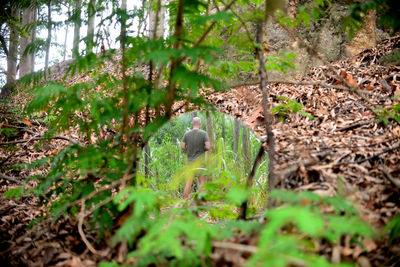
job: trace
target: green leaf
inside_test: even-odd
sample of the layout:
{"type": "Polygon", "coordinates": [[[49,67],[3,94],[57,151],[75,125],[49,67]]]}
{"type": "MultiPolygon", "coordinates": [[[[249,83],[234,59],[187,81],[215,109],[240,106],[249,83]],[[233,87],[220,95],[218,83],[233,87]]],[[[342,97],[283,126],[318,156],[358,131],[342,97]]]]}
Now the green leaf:
{"type": "Polygon", "coordinates": [[[24,187],[18,187],[9,189],[5,192],[4,191],[4,196],[8,198],[13,198],[18,199],[23,195],[24,191],[24,187]]]}

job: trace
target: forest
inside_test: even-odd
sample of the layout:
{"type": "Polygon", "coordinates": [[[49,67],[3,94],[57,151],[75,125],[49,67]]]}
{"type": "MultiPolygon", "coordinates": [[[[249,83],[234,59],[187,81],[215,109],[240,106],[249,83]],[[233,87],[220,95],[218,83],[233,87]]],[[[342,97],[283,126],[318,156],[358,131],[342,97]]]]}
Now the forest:
{"type": "Polygon", "coordinates": [[[102,267],[135,266],[359,266],[400,266],[400,6],[397,0],[144,0],[1,0],[0,16],[0,261],[3,266],[98,266],[102,267]]]}

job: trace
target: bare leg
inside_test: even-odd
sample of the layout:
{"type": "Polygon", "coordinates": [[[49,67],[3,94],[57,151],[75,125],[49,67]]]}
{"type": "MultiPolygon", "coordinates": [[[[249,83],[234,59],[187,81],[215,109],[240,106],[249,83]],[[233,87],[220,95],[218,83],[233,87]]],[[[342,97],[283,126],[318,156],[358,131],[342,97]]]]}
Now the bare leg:
{"type": "Polygon", "coordinates": [[[205,176],[200,176],[198,177],[199,181],[199,191],[200,191],[205,183],[206,183],[207,179],[205,176]]]}
{"type": "Polygon", "coordinates": [[[190,195],[193,182],[193,180],[191,179],[189,179],[186,184],[184,191],[184,199],[189,199],[189,195],[190,195]]]}

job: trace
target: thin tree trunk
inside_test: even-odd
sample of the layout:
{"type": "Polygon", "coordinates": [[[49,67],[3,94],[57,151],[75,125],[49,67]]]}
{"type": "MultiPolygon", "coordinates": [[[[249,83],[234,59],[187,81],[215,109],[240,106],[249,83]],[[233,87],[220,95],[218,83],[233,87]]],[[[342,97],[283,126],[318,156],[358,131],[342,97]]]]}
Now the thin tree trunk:
{"type": "Polygon", "coordinates": [[[242,137],[242,147],[243,159],[244,163],[245,173],[247,173],[250,171],[251,163],[250,151],[249,144],[249,136],[248,129],[246,126],[242,125],[243,132],[242,137]]]}
{"type": "Polygon", "coordinates": [[[144,148],[145,156],[144,154],[145,158],[145,167],[144,165],[145,173],[145,177],[148,178],[149,178],[150,173],[150,169],[149,166],[151,158],[150,155],[151,151],[150,150],[150,146],[149,142],[147,142],[144,148]]]}
{"type": "MultiPolygon", "coordinates": [[[[64,62],[66,58],[67,48],[67,42],[68,34],[69,22],[66,23],[66,28],[64,41],[63,54],[63,60],[64,62]]],[[[68,17],[70,17],[70,11],[71,5],[69,2],[68,7],[68,17]]]]}
{"type": "Polygon", "coordinates": [[[49,0],[47,4],[48,10],[48,22],[47,26],[48,34],[46,43],[46,47],[45,64],[45,70],[47,71],[49,64],[49,58],[50,52],[51,40],[52,36],[51,35],[52,29],[51,12],[51,1],[49,0]]]}
{"type": "Polygon", "coordinates": [[[77,0],[75,1],[74,20],[74,32],[73,47],[72,51],[73,55],[73,59],[76,59],[79,54],[79,45],[80,37],[81,17],[81,0],[77,0]]]}
{"type": "MultiPolygon", "coordinates": [[[[15,28],[16,27],[9,27],[11,28],[9,44],[7,62],[7,73],[8,71],[7,79],[7,83],[11,84],[15,82],[16,78],[17,68],[17,61],[18,47],[19,35],[15,28]]],[[[17,8],[13,8],[12,11],[12,15],[17,21],[19,18],[19,14],[20,10],[17,8]]]]}
{"type": "MultiPolygon", "coordinates": [[[[30,55],[31,59],[31,71],[29,72],[33,72],[35,69],[35,53],[31,53],[30,55]]],[[[36,27],[35,25],[32,29],[31,43],[33,43],[35,41],[36,37],[36,27]]],[[[33,11],[33,17],[32,22],[36,22],[37,21],[38,9],[39,8],[34,8],[33,11]]]]}
{"type": "Polygon", "coordinates": [[[87,48],[87,52],[93,52],[94,32],[95,24],[95,20],[96,8],[95,10],[96,4],[96,0],[90,0],[88,4],[88,16],[89,16],[88,20],[87,37],[87,42],[86,44],[87,48]]]}
{"type": "Polygon", "coordinates": [[[207,114],[206,112],[206,129],[208,137],[209,137],[210,143],[212,150],[214,150],[215,140],[215,134],[212,115],[209,111],[207,114]]]}
{"type": "MultiPolygon", "coordinates": [[[[256,56],[259,62],[260,88],[262,92],[262,101],[264,120],[266,130],[267,138],[267,150],[269,158],[268,175],[268,191],[270,192],[275,186],[276,180],[276,176],[274,171],[275,157],[275,142],[274,137],[271,126],[273,121],[271,113],[269,112],[268,95],[269,88],[268,87],[268,78],[265,66],[264,54],[261,48],[262,46],[264,29],[267,19],[268,15],[268,11],[267,4],[265,4],[265,19],[259,19],[257,26],[256,42],[259,46],[256,46],[256,56]]],[[[269,206],[274,205],[274,201],[269,201],[268,204],[269,206]]]]}
{"type": "Polygon", "coordinates": [[[234,143],[234,151],[235,159],[237,159],[239,146],[240,130],[240,122],[238,120],[234,119],[233,139],[234,143]]]}
{"type": "Polygon", "coordinates": [[[165,9],[164,1],[162,0],[158,0],[157,3],[156,10],[152,10],[154,9],[153,5],[153,1],[150,2],[149,25],[149,37],[155,39],[161,38],[163,36],[164,32],[165,9]]]}
{"type": "MultiPolygon", "coordinates": [[[[24,53],[29,43],[31,42],[32,32],[28,32],[29,36],[21,38],[20,45],[20,64],[19,77],[21,77],[31,72],[32,70],[32,57],[29,55],[24,56],[24,53]]],[[[29,7],[30,8],[24,8],[23,12],[22,21],[22,27],[26,26],[31,23],[33,22],[34,11],[33,9],[29,7]]]]}
{"type": "MultiPolygon", "coordinates": [[[[128,135],[127,137],[128,127],[129,110],[128,91],[128,86],[126,76],[126,67],[125,48],[126,26],[126,20],[122,16],[120,23],[121,23],[120,42],[120,47],[122,54],[121,67],[122,71],[123,87],[123,110],[124,110],[122,122],[121,131],[122,136],[125,141],[127,141],[128,135]]],[[[122,0],[120,8],[122,12],[126,12],[126,0],[122,0]]]]}
{"type": "MultiPolygon", "coordinates": [[[[172,114],[172,105],[174,104],[177,85],[175,81],[173,80],[176,69],[178,68],[181,62],[181,58],[174,58],[171,60],[171,64],[169,76],[168,88],[166,96],[165,115],[167,119],[171,118],[172,114]]],[[[184,10],[184,5],[183,0],[178,0],[177,5],[177,10],[174,36],[175,40],[173,44],[173,49],[177,50],[180,46],[181,40],[183,34],[184,24],[183,14],[184,10]]]]}

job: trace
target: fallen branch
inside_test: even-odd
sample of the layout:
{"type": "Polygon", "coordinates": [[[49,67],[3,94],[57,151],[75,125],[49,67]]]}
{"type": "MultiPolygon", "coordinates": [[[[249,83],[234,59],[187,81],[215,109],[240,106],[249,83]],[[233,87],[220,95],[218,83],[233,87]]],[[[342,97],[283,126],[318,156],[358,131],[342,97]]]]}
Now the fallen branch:
{"type": "Polygon", "coordinates": [[[335,130],[337,131],[341,131],[339,132],[346,131],[347,131],[355,129],[361,127],[365,125],[367,125],[375,121],[376,120],[370,120],[368,121],[364,121],[360,122],[344,127],[340,129],[335,130]]]}
{"type": "Polygon", "coordinates": [[[24,143],[28,143],[31,141],[41,140],[50,139],[56,139],[65,140],[78,145],[82,146],[82,144],[78,141],[68,137],[64,136],[58,136],[60,135],[49,137],[45,137],[41,135],[39,135],[39,136],[28,139],[17,140],[13,141],[5,142],[0,142],[0,146],[13,144],[24,143]]]}
{"type": "Polygon", "coordinates": [[[283,188],[283,181],[293,173],[297,171],[301,166],[309,166],[315,164],[319,162],[319,160],[315,158],[308,158],[304,160],[303,160],[288,166],[284,166],[282,171],[278,172],[276,172],[276,176],[277,178],[276,183],[277,185],[280,181],[281,183],[281,188],[283,188]]]}
{"type": "MultiPolygon", "coordinates": [[[[380,94],[375,93],[367,91],[360,90],[358,89],[354,89],[344,86],[325,83],[318,81],[296,81],[276,80],[272,80],[267,82],[269,83],[267,84],[282,84],[299,85],[303,85],[308,86],[306,85],[315,86],[319,86],[331,89],[334,89],[346,91],[356,92],[372,96],[378,97],[382,97],[382,95],[380,94]]],[[[259,84],[259,81],[255,82],[239,84],[232,87],[251,86],[255,86],[259,84]]],[[[383,97],[386,98],[390,98],[388,97],[383,97]]]]}
{"type": "Polygon", "coordinates": [[[212,241],[212,246],[216,248],[229,249],[236,250],[236,251],[252,253],[252,254],[257,253],[258,249],[258,247],[249,245],[240,244],[236,243],[226,242],[212,241]]]}
{"type": "MultiPolygon", "coordinates": [[[[14,177],[10,176],[0,173],[0,178],[3,179],[14,182],[15,183],[22,185],[25,185],[25,183],[17,178],[18,177],[14,177]]],[[[25,179],[23,178],[21,177],[21,179],[25,179]]]]}
{"type": "Polygon", "coordinates": [[[337,166],[351,164],[359,164],[370,160],[378,157],[382,155],[400,148],[400,143],[395,146],[391,148],[386,149],[370,157],[356,161],[350,162],[340,162],[335,164],[334,166],[337,166]]]}
{"type": "Polygon", "coordinates": [[[391,175],[389,171],[386,167],[387,166],[382,166],[382,171],[386,178],[388,178],[393,185],[399,189],[400,189],[400,181],[396,179],[391,175]]]}
{"type": "MultiPolygon", "coordinates": [[[[237,243],[225,242],[212,241],[212,246],[216,248],[227,249],[248,253],[254,254],[258,252],[259,251],[258,247],[250,245],[241,244],[237,243]]],[[[287,254],[279,253],[282,257],[287,259],[290,266],[294,265],[295,266],[299,266],[303,267],[304,266],[308,266],[308,264],[303,260],[299,258],[297,258],[287,254]]]]}
{"type": "Polygon", "coordinates": [[[81,210],[79,214],[78,215],[78,231],[83,241],[89,250],[90,251],[94,254],[97,255],[104,256],[107,254],[105,254],[106,252],[101,253],[103,252],[98,251],[94,248],[86,237],[85,233],[83,231],[83,224],[85,216],[85,201],[83,198],[81,201],[81,210]]]}
{"type": "MultiPolygon", "coordinates": [[[[251,171],[248,177],[246,185],[246,189],[250,190],[252,187],[253,182],[256,171],[258,167],[261,162],[265,151],[263,146],[261,146],[255,160],[254,161],[251,171]]],[[[245,199],[247,200],[243,202],[240,209],[240,213],[238,217],[239,220],[245,220],[246,218],[247,209],[248,203],[248,199],[245,199]]]]}
{"type": "Polygon", "coordinates": [[[0,166],[4,165],[8,160],[14,156],[15,156],[16,152],[13,153],[9,155],[9,156],[5,158],[0,162],[0,166]]]}

